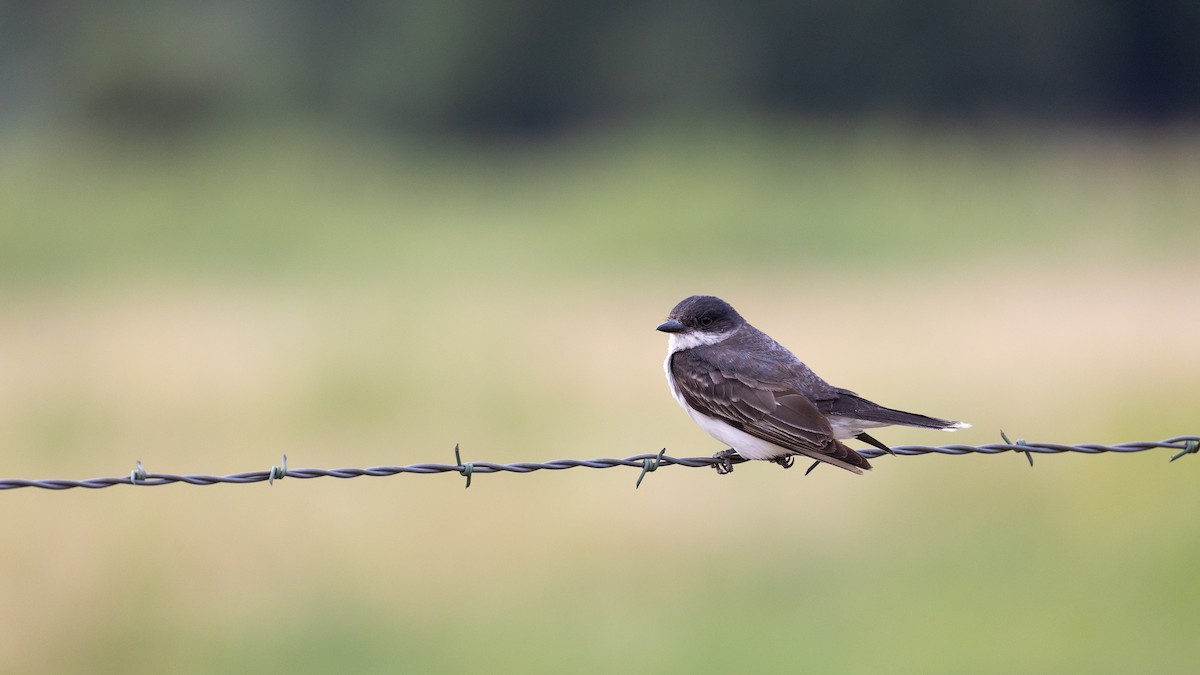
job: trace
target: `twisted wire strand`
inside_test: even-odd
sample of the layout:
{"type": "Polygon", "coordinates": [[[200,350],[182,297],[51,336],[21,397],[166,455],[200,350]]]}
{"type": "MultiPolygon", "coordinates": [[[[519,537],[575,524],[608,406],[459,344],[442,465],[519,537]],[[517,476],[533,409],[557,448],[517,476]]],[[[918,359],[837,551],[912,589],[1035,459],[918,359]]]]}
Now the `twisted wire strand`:
{"type": "MultiPolygon", "coordinates": [[[[748,461],[740,457],[701,457],[677,458],[660,453],[636,455],[628,458],[562,459],[543,462],[521,462],[509,464],[486,462],[470,462],[458,464],[421,463],[403,466],[385,466],[325,469],[315,468],[287,469],[285,455],[283,466],[275,466],[268,470],[246,472],[222,476],[202,474],[183,475],[145,472],[138,462],[138,468],[128,476],[97,478],[82,480],[52,479],[35,480],[17,479],[0,479],[0,490],[27,488],[62,490],[77,488],[99,489],[119,485],[156,486],[178,483],[199,485],[255,483],[285,478],[309,479],[327,477],[347,479],[363,476],[384,477],[407,473],[416,474],[457,473],[470,479],[470,475],[506,472],[522,474],[542,470],[562,470],[580,467],[600,469],[622,466],[642,469],[642,476],[662,466],[711,467],[725,463],[736,464],[748,461]]],[[[936,454],[949,455],[1023,453],[1032,460],[1032,454],[1080,453],[1090,455],[1105,453],[1131,453],[1160,448],[1178,451],[1170,460],[1200,452],[1200,436],[1184,435],[1157,441],[1128,442],[1114,445],[1094,444],[1072,445],[1018,441],[974,446],[957,444],[938,446],[913,445],[893,447],[894,454],[901,456],[936,454]]],[[[887,454],[877,449],[862,449],[857,451],[868,459],[887,454]]]]}

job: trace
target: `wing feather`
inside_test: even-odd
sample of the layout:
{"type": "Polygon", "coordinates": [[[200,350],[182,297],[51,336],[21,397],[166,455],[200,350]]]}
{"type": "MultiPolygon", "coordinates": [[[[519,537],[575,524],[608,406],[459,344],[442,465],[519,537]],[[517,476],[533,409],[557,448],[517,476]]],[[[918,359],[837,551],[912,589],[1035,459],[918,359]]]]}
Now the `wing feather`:
{"type": "Polygon", "coordinates": [[[870,465],[865,458],[836,440],[829,422],[810,399],[796,390],[784,372],[776,378],[762,371],[761,364],[753,379],[732,369],[719,367],[704,357],[704,347],[675,352],[671,360],[672,375],[683,399],[695,410],[723,421],[740,430],[793,452],[838,465],[853,471],[855,467],[869,469],[870,465]]]}

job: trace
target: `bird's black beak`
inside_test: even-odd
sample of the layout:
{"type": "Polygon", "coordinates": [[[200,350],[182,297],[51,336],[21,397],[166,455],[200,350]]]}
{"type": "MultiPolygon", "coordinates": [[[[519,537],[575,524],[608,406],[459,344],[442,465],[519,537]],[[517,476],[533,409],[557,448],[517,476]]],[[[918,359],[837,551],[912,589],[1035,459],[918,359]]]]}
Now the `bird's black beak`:
{"type": "Polygon", "coordinates": [[[683,331],[685,327],[682,323],[675,319],[671,319],[657,326],[658,331],[669,333],[678,333],[683,331]]]}

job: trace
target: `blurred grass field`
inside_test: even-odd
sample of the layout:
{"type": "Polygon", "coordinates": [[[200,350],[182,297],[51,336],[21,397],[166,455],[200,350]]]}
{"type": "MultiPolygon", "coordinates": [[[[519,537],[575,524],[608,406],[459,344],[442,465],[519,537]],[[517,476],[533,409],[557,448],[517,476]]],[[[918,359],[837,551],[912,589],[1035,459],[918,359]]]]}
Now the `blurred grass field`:
{"type": "MultiPolygon", "coordinates": [[[[891,406],[973,422],[968,432],[881,431],[890,444],[998,441],[1000,428],[1015,437],[1063,443],[1151,440],[1198,431],[1200,136],[1188,129],[1159,132],[1015,130],[982,137],[951,129],[713,125],[619,129],[545,145],[446,146],[331,134],[297,125],[218,135],[167,146],[69,132],[0,138],[0,445],[6,448],[3,477],[76,478],[125,474],[139,458],[150,471],[222,474],[270,467],[285,452],[293,468],[448,462],[461,442],[465,460],[507,462],[640,454],[706,455],[722,448],[690,423],[669,395],[660,369],[666,341],[652,329],[682,296],[718,293],[833,382],[891,406]]],[[[1188,672],[1195,667],[1200,544],[1189,521],[1200,509],[1200,459],[1151,452],[1128,456],[1041,456],[1032,471],[1021,456],[882,458],[868,477],[743,464],[728,478],[706,470],[662,469],[634,490],[635,470],[477,476],[466,492],[458,475],[277,481],[276,485],[6,492],[0,577],[0,663],[13,672],[398,672],[758,672],[1188,672]]]]}

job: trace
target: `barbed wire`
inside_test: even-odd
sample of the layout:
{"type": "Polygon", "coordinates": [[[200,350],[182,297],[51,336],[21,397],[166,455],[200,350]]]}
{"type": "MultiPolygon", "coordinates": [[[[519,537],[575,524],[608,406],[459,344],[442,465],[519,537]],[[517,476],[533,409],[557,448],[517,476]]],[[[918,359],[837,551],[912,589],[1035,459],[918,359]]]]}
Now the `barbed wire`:
{"type": "MultiPolygon", "coordinates": [[[[508,464],[485,462],[462,462],[459,447],[455,446],[455,464],[424,463],[401,466],[324,469],[316,468],[288,469],[286,454],[280,464],[265,471],[254,471],[222,476],[200,474],[184,475],[146,472],[139,460],[129,476],[77,480],[55,479],[30,480],[20,479],[0,479],[0,490],[27,488],[62,490],[77,488],[99,489],[117,485],[156,486],[178,483],[197,485],[229,484],[269,483],[286,478],[308,479],[327,477],[348,479],[363,476],[384,477],[407,473],[416,474],[457,473],[466,478],[466,487],[470,487],[472,475],[506,472],[523,474],[541,470],[562,470],[581,467],[600,469],[622,466],[641,469],[635,488],[640,485],[646,474],[664,466],[711,467],[731,470],[732,465],[748,461],[729,450],[710,457],[677,458],[665,455],[665,448],[658,453],[637,455],[623,459],[601,458],[584,460],[562,459],[545,462],[523,462],[508,464]]],[[[1023,453],[1032,467],[1034,454],[1080,453],[1090,455],[1105,453],[1132,453],[1161,448],[1179,451],[1169,459],[1173,462],[1184,455],[1200,453],[1200,436],[1178,436],[1160,441],[1131,442],[1113,445],[1093,444],[1070,445],[1026,442],[1023,438],[1012,442],[1001,432],[1004,442],[979,446],[961,445],[926,446],[922,445],[898,446],[891,449],[896,456],[913,456],[931,454],[949,455],[1023,453]]],[[[861,449],[859,453],[871,460],[887,453],[877,449],[861,449]]]]}

